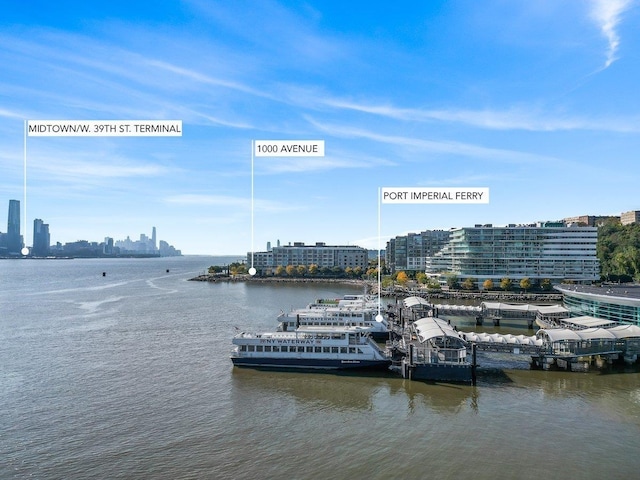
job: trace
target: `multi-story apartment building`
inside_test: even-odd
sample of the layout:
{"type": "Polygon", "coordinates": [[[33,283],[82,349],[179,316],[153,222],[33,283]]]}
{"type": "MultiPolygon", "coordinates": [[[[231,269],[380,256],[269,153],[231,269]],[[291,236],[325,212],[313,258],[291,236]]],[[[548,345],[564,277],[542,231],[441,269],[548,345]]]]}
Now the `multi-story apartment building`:
{"type": "Polygon", "coordinates": [[[620,219],[622,225],[624,225],[635,224],[640,223],[640,211],[629,211],[621,214],[620,219]]]}
{"type": "Polygon", "coordinates": [[[329,246],[322,242],[318,242],[314,245],[306,245],[301,242],[296,242],[292,245],[278,246],[263,252],[248,252],[247,257],[247,264],[254,266],[258,272],[264,273],[279,266],[306,266],[315,265],[321,268],[325,267],[330,268],[336,267],[345,268],[349,267],[354,268],[359,267],[366,269],[368,265],[368,249],[356,246],[329,246]]]}
{"type": "Polygon", "coordinates": [[[615,219],[620,220],[620,216],[605,216],[583,215],[578,216],[563,218],[563,223],[566,225],[577,224],[583,226],[594,226],[598,227],[603,225],[607,221],[611,219],[615,219]]]}
{"type": "Polygon", "coordinates": [[[398,236],[388,242],[386,246],[385,262],[387,266],[392,272],[407,271],[419,271],[424,272],[426,267],[426,261],[447,244],[449,240],[449,232],[441,230],[429,230],[419,233],[412,233],[402,236],[398,236]]]}
{"type": "Polygon", "coordinates": [[[515,280],[527,278],[533,281],[547,279],[555,283],[565,280],[580,282],[591,282],[599,279],[599,261],[596,255],[597,228],[576,226],[566,227],[558,223],[539,223],[535,225],[511,225],[504,227],[495,227],[489,225],[452,229],[449,243],[439,252],[427,260],[427,273],[436,273],[449,272],[455,274],[459,279],[472,278],[477,280],[480,286],[485,279],[497,281],[505,277],[515,280]]]}

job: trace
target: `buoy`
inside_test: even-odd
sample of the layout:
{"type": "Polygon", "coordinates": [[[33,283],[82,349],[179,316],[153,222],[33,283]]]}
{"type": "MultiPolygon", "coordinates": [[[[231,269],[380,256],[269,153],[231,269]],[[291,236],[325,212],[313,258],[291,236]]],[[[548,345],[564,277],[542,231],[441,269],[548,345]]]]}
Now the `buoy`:
{"type": "Polygon", "coordinates": [[[170,270],[168,269],[166,269],[166,273],[169,273],[170,270]]]}
{"type": "Polygon", "coordinates": [[[106,276],[106,272],[102,272],[102,276],[105,277],[106,276]]]}

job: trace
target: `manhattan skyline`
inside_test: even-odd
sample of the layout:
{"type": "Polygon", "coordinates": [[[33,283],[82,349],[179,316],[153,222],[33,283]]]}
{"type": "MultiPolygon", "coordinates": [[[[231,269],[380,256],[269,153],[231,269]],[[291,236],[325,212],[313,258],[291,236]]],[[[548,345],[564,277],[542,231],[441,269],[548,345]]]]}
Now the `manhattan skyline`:
{"type": "MultiPolygon", "coordinates": [[[[492,201],[482,205],[382,205],[380,237],[386,239],[409,232],[483,224],[531,223],[579,215],[615,215],[640,208],[636,193],[640,170],[636,157],[640,141],[638,82],[640,75],[640,8],[637,1],[515,2],[350,2],[345,5],[320,2],[207,2],[187,0],[148,5],[118,1],[98,5],[70,1],[61,6],[41,1],[5,6],[0,23],[0,58],[4,65],[0,119],[0,198],[23,200],[26,157],[27,217],[40,218],[52,225],[52,241],[71,242],[86,236],[124,238],[150,221],[186,254],[239,254],[262,249],[270,239],[378,248],[378,189],[385,187],[489,187],[492,201]],[[104,120],[137,119],[182,120],[183,135],[175,138],[24,138],[24,122],[33,119],[104,120]],[[255,158],[254,241],[251,234],[251,141],[258,140],[325,140],[324,158],[255,158]]],[[[22,233],[28,245],[34,236],[29,218],[22,233]]]]}

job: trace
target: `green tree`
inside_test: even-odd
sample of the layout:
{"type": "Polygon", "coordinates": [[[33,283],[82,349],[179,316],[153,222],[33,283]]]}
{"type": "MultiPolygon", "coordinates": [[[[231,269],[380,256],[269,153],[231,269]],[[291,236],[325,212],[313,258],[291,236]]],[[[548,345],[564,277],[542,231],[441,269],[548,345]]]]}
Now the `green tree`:
{"type": "Polygon", "coordinates": [[[459,286],[459,280],[456,274],[449,274],[447,275],[446,276],[446,282],[449,288],[452,289],[457,289],[459,286]]]}
{"type": "Polygon", "coordinates": [[[289,276],[293,276],[296,272],[296,267],[292,265],[288,265],[285,269],[287,275],[289,276]]]}
{"type": "Polygon", "coordinates": [[[238,275],[245,274],[247,273],[247,269],[246,265],[238,262],[234,262],[229,265],[229,273],[232,275],[238,275]]]}
{"type": "Polygon", "coordinates": [[[398,273],[396,277],[396,282],[403,286],[406,285],[409,280],[408,275],[403,271],[402,271],[398,273]]]}
{"type": "Polygon", "coordinates": [[[315,264],[311,264],[308,269],[308,273],[311,275],[315,275],[314,276],[318,274],[318,266],[315,264]]]}
{"type": "Polygon", "coordinates": [[[640,250],[640,224],[635,224],[623,225],[616,219],[608,219],[598,230],[597,255],[600,262],[602,276],[611,280],[617,280],[628,281],[634,278],[638,279],[640,276],[640,262],[638,258],[640,250]]]}
{"type": "Polygon", "coordinates": [[[505,291],[510,291],[512,287],[512,281],[510,278],[506,277],[505,277],[501,279],[500,284],[500,288],[505,291]]]}
{"type": "Polygon", "coordinates": [[[275,275],[278,276],[284,276],[286,272],[286,269],[281,265],[280,265],[276,267],[275,271],[275,275]]]}
{"type": "Polygon", "coordinates": [[[423,285],[427,283],[428,279],[428,277],[425,273],[421,272],[417,272],[419,273],[416,273],[416,279],[418,283],[423,284],[423,285]]]}
{"type": "Polygon", "coordinates": [[[530,279],[525,277],[520,280],[520,288],[524,290],[525,292],[526,293],[528,289],[530,289],[532,285],[532,283],[530,279]]]}
{"type": "Polygon", "coordinates": [[[307,267],[304,265],[298,265],[296,269],[296,272],[298,276],[303,276],[305,275],[307,271],[307,267]]]}
{"type": "Polygon", "coordinates": [[[551,280],[547,278],[548,279],[545,279],[541,280],[540,284],[540,288],[544,291],[549,291],[551,290],[553,285],[552,284],[551,280]]]}
{"type": "Polygon", "coordinates": [[[493,290],[494,286],[494,283],[492,279],[486,279],[483,283],[483,289],[489,291],[489,290],[493,290]]]}

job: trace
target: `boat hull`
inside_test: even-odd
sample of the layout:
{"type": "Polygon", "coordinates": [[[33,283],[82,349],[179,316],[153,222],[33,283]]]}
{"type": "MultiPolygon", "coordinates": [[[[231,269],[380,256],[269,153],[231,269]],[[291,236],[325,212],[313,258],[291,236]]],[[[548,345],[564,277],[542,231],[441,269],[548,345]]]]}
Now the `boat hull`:
{"type": "Polygon", "coordinates": [[[406,370],[402,372],[404,377],[412,380],[435,381],[449,382],[472,383],[473,374],[472,365],[468,364],[451,365],[447,364],[418,364],[410,365],[405,363],[402,367],[406,370]]]}
{"type": "Polygon", "coordinates": [[[318,370],[387,370],[391,363],[390,360],[359,360],[345,359],[279,358],[257,357],[231,357],[234,366],[251,368],[274,369],[318,370]]]}

